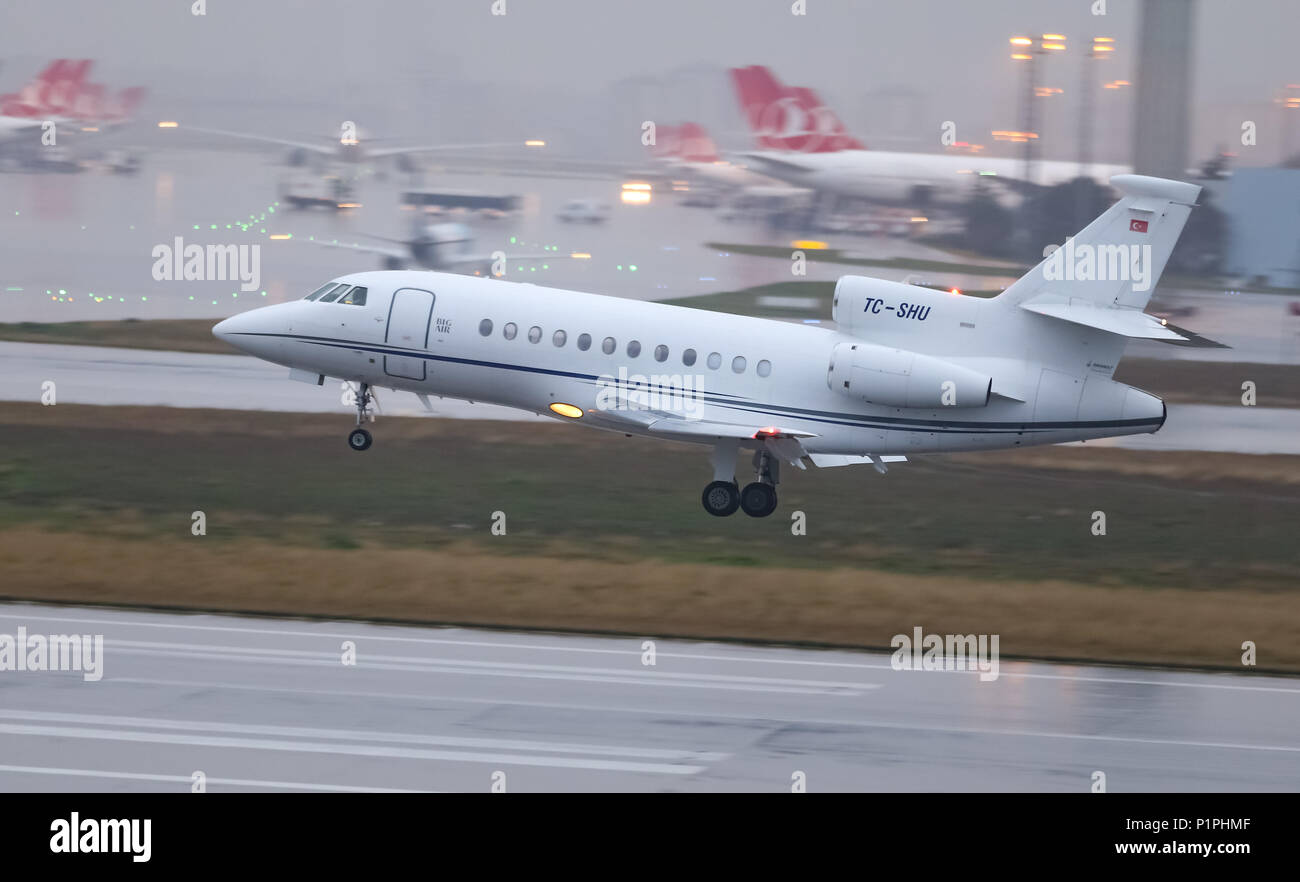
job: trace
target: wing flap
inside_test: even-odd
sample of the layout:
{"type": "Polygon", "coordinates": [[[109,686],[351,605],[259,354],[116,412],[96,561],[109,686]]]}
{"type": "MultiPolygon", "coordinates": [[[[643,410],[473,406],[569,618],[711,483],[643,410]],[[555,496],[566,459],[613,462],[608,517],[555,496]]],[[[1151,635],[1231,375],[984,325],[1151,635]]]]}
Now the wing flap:
{"type": "Polygon", "coordinates": [[[869,455],[810,454],[809,457],[818,468],[840,467],[849,465],[868,464],[872,465],[879,473],[883,474],[887,472],[887,463],[894,462],[907,462],[907,457],[903,455],[869,455]]]}

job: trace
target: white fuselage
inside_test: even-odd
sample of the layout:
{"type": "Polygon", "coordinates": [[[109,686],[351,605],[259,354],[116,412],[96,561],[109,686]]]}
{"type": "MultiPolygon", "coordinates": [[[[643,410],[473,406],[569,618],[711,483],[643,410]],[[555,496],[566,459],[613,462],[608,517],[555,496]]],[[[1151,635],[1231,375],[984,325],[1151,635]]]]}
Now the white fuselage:
{"type": "MultiPolygon", "coordinates": [[[[299,300],[257,309],[221,322],[214,333],[254,355],[304,372],[419,393],[498,404],[552,416],[552,404],[576,405],[583,415],[570,421],[628,433],[675,437],[661,422],[652,432],[637,414],[613,411],[602,400],[602,387],[638,375],[659,386],[698,390],[689,418],[714,423],[804,432],[803,447],[809,454],[901,454],[1010,447],[1153,432],[1164,422],[1162,401],[1109,379],[1124,342],[1098,346],[1095,335],[1038,335],[1056,320],[987,300],[904,286],[898,292],[924,311],[896,301],[858,318],[853,335],[834,329],[500,281],[421,271],[358,272],[336,280],[369,288],[365,306],[299,300]],[[982,407],[920,409],[875,406],[829,388],[828,364],[836,344],[862,341],[935,354],[994,377],[992,400],[982,407]],[[579,349],[579,335],[590,335],[590,346],[579,349]],[[603,351],[606,337],[614,339],[613,353],[603,351]],[[640,352],[628,355],[633,340],[640,352]]],[[[699,433],[681,432],[683,440],[713,443],[699,433]]]]}
{"type": "MultiPolygon", "coordinates": [[[[858,198],[899,203],[957,203],[969,198],[969,189],[982,177],[986,183],[996,183],[997,178],[1020,182],[1025,181],[1025,166],[1022,160],[979,156],[889,152],[869,150],[845,150],[825,153],[804,153],[788,151],[754,151],[743,154],[744,159],[757,171],[793,184],[820,191],[858,198]]],[[[1080,176],[1080,163],[1039,159],[1033,163],[1033,183],[1046,186],[1060,184],[1080,176]]],[[[1091,164],[1086,167],[1086,175],[1104,185],[1111,176],[1131,171],[1126,166],[1091,164]]]]}

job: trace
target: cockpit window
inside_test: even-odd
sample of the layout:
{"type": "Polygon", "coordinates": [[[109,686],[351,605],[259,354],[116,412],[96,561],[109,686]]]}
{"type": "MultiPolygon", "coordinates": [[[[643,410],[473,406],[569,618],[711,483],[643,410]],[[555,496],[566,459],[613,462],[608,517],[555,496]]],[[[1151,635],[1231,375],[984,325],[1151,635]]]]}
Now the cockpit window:
{"type": "Polygon", "coordinates": [[[342,296],[347,294],[351,286],[344,284],[320,298],[319,302],[324,303],[333,302],[342,296]]]}
{"type": "Polygon", "coordinates": [[[359,286],[354,286],[343,298],[337,302],[351,305],[366,305],[367,288],[359,286]]]}
{"type": "Polygon", "coordinates": [[[328,291],[337,286],[340,283],[329,282],[319,288],[315,291],[305,297],[306,300],[315,300],[319,298],[328,291]]]}

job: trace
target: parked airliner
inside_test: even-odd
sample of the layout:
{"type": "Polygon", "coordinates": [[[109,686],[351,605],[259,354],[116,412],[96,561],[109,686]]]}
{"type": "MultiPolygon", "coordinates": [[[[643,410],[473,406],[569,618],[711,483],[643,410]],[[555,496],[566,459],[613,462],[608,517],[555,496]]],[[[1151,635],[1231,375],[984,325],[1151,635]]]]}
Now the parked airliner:
{"type": "MultiPolygon", "coordinates": [[[[1024,161],[1010,158],[870,150],[851,134],[835,113],[811,89],[785,86],[764,66],[731,69],[732,81],[740,107],[760,149],[738,153],[737,158],[764,175],[823,193],[920,208],[933,204],[959,205],[968,199],[975,183],[997,184],[1009,195],[1022,193],[1036,185],[1056,185],[1080,176],[1079,163],[1041,159],[1033,164],[1034,181],[1026,181],[1024,161]]],[[[1108,177],[1132,171],[1124,165],[1090,164],[1087,175],[1103,184],[1108,177]]]]}
{"type": "Polygon", "coordinates": [[[886,463],[928,452],[1005,448],[1156,432],[1166,419],[1161,399],[1111,379],[1129,338],[1185,339],[1143,310],[1201,190],[1194,184],[1124,174],[1111,180],[1122,198],[1058,251],[993,299],[981,299],[865,277],[843,276],[835,288],[832,329],[488,279],[415,271],[366,271],[339,277],[300,300],[255,309],[216,324],[215,335],[260,358],[289,367],[291,378],[321,384],[326,376],[358,383],[357,422],[348,442],[357,451],[372,446],[367,422],[375,386],[505,405],[596,428],[709,445],[714,474],[701,499],[709,514],[767,516],[776,509],[780,466],[871,464],[883,473],[886,463]],[[735,472],[741,450],[753,451],[754,480],[741,489],[735,472]]]}

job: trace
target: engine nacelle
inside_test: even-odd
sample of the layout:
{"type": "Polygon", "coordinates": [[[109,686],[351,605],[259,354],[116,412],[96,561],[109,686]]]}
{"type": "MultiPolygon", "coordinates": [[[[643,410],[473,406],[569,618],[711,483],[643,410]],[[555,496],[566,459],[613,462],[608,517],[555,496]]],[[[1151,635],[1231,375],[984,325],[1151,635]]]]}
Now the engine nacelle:
{"type": "Polygon", "coordinates": [[[915,352],[866,343],[839,343],[833,350],[828,372],[828,385],[834,391],[872,404],[904,408],[985,407],[991,395],[991,377],[945,360],[915,352]]]}

